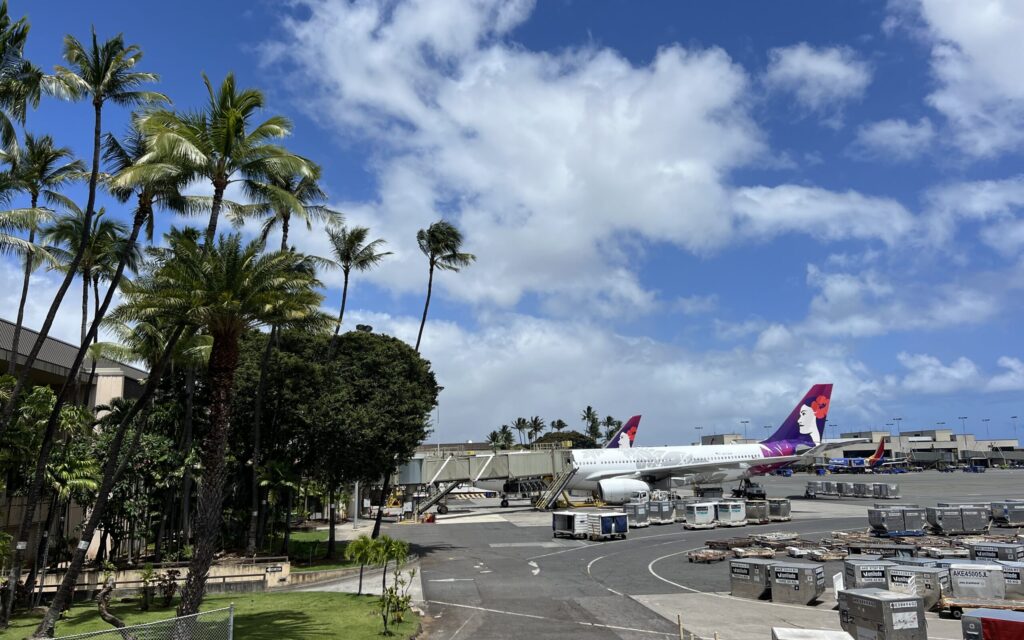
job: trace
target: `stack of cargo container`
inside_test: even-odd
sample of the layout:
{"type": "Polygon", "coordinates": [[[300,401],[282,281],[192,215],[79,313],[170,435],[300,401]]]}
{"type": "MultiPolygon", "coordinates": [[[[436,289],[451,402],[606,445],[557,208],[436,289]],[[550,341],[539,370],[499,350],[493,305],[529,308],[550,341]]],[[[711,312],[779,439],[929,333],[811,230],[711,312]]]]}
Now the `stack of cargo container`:
{"type": "Polygon", "coordinates": [[[926,509],[928,523],[938,533],[945,535],[972,534],[983,533],[988,530],[991,520],[991,507],[944,505],[940,504],[936,507],[930,507],[926,509]]]}
{"type": "Polygon", "coordinates": [[[926,610],[930,610],[938,605],[942,595],[950,593],[949,578],[949,572],[945,568],[898,565],[887,567],[885,571],[887,587],[890,591],[922,596],[926,610]]]}
{"type": "Polygon", "coordinates": [[[771,602],[807,605],[818,599],[825,591],[825,584],[824,567],[815,564],[791,562],[776,562],[770,568],[771,602]]]}
{"type": "Polygon", "coordinates": [[[771,595],[771,567],[775,564],[775,560],[749,558],[751,559],[735,559],[730,561],[730,578],[731,596],[756,599],[768,599],[771,595]]]}
{"type": "Polygon", "coordinates": [[[640,528],[649,526],[648,503],[644,502],[632,502],[621,505],[621,509],[627,516],[630,528],[640,528]]]}
{"type": "Polygon", "coordinates": [[[675,510],[674,503],[670,500],[653,500],[648,503],[648,516],[650,524],[671,524],[675,522],[675,510]]]}

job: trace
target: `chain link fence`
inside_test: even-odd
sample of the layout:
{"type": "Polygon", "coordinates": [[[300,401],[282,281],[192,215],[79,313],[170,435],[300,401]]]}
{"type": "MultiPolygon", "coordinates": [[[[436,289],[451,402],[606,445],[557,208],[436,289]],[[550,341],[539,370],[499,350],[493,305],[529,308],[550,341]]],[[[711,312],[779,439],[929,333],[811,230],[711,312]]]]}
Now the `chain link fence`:
{"type": "Polygon", "coordinates": [[[165,620],[120,628],[57,637],[61,640],[80,639],[87,638],[97,640],[233,640],[234,613],[233,606],[165,620]]]}

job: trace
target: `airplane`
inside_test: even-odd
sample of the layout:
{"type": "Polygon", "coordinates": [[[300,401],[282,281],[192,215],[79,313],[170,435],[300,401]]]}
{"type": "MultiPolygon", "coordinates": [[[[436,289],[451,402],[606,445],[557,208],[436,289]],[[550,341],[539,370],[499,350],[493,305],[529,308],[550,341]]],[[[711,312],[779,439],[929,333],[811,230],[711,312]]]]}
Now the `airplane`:
{"type": "Polygon", "coordinates": [[[883,437],[879,443],[878,447],[874,454],[866,458],[860,457],[848,458],[844,457],[828,459],[826,466],[827,468],[837,470],[875,470],[877,467],[898,464],[905,462],[905,459],[900,459],[896,458],[886,461],[884,452],[885,446],[885,438],[883,437]]]}
{"type": "MultiPolygon", "coordinates": [[[[635,440],[642,415],[634,415],[621,426],[608,438],[600,449],[583,449],[578,451],[624,450],[632,448],[635,440]]],[[[519,490],[524,488],[518,480],[479,480],[473,485],[478,489],[500,493],[502,507],[508,507],[508,494],[530,493],[530,490],[519,490]]]]}
{"type": "Polygon", "coordinates": [[[746,480],[800,460],[808,460],[834,449],[865,440],[855,439],[821,441],[833,389],[831,384],[816,384],[808,391],[775,433],[761,443],[695,446],[635,447],[624,449],[575,450],[571,452],[573,464],[577,470],[567,487],[571,490],[588,490],[596,492],[606,504],[619,504],[648,495],[654,488],[670,490],[680,485],[718,484],[729,481],[746,480]]]}

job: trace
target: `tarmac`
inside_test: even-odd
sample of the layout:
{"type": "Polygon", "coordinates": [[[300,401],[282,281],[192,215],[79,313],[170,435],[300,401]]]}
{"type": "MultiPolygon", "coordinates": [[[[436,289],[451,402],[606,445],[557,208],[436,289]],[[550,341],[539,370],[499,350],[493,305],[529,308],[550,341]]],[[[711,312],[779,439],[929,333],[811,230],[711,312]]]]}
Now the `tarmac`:
{"type": "MultiPolygon", "coordinates": [[[[747,600],[728,596],[728,563],[694,564],[686,561],[686,553],[710,540],[770,531],[791,531],[811,540],[837,530],[866,530],[866,510],[875,499],[803,499],[803,489],[812,476],[803,474],[789,478],[762,478],[769,497],[792,497],[792,522],[727,529],[685,530],[680,523],[632,530],[625,541],[593,542],[551,538],[550,513],[536,512],[524,501],[502,510],[495,500],[449,502],[450,512],[435,524],[385,524],[387,534],[406,540],[421,558],[419,576],[426,637],[449,640],[458,638],[523,640],[527,638],[598,639],[680,638],[679,615],[685,637],[727,640],[767,640],[772,626],[829,629],[840,629],[834,594],[829,590],[816,606],[805,607],[747,600]]],[[[1024,471],[990,471],[984,474],[923,472],[910,474],[870,476],[836,476],[831,479],[858,479],[900,483],[902,498],[891,502],[931,506],[940,501],[958,502],[989,501],[1006,497],[1024,497],[1024,471]]],[[[961,638],[960,622],[928,613],[929,638],[953,640],[961,638]]],[[[826,577],[840,570],[841,563],[826,563],[826,577]]],[[[355,590],[348,584],[328,585],[327,590],[355,590]]]]}

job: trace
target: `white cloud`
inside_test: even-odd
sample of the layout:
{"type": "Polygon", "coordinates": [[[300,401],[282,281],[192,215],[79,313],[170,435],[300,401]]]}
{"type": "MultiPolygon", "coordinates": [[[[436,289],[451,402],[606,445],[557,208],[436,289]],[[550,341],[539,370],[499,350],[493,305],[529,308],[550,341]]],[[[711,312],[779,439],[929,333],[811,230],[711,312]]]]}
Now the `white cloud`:
{"type": "MultiPolygon", "coordinates": [[[[920,28],[913,27],[914,34],[924,32],[931,48],[931,68],[939,86],[928,97],[928,103],[945,116],[952,131],[952,141],[965,153],[978,157],[992,156],[1020,148],[1024,142],[1024,83],[1020,82],[1019,61],[1024,58],[1024,4],[1016,0],[980,0],[973,2],[954,0],[921,0],[917,5],[920,28]]],[[[905,4],[897,7],[900,14],[899,20],[906,20],[905,4]]]]}
{"type": "Polygon", "coordinates": [[[900,364],[909,371],[902,379],[903,388],[920,393],[937,394],[950,393],[979,386],[983,380],[976,365],[969,359],[961,357],[948,365],[944,364],[936,357],[924,354],[911,354],[902,351],[897,357],[900,364]]]}
{"type": "MultiPolygon", "coordinates": [[[[1024,204],[1024,176],[1020,175],[1011,178],[999,180],[986,180],[952,183],[931,189],[926,195],[927,211],[924,218],[930,240],[938,242],[947,242],[953,238],[959,221],[965,220],[986,222],[995,221],[1010,221],[1018,216],[1024,204]]],[[[1012,249],[1014,231],[1011,221],[1010,227],[983,232],[983,238],[988,240],[992,245],[1002,249],[1012,249]],[[1010,231],[1010,237],[1005,240],[992,236],[1000,230],[1010,231]]]]}
{"type": "MultiPolygon", "coordinates": [[[[657,296],[639,281],[637,265],[647,242],[668,242],[693,253],[706,254],[757,234],[804,233],[818,239],[876,237],[884,232],[870,228],[873,215],[857,206],[879,204],[899,222],[905,217],[890,202],[847,193],[812,192],[832,206],[854,215],[825,229],[802,224],[792,210],[773,216],[773,203],[762,203],[754,213],[733,211],[731,175],[737,168],[768,160],[770,153],[747,108],[752,101],[748,75],[719,48],[689,49],[676,45],[661,48],[648,65],[636,66],[611,48],[583,47],[553,53],[531,51],[508,41],[508,29],[526,19],[533,5],[521,3],[508,8],[496,0],[475,2],[340,3],[307,0],[308,17],[286,21],[287,41],[266,47],[268,62],[286,70],[309,114],[345,137],[369,138],[378,153],[372,167],[378,179],[379,197],[372,203],[339,203],[353,221],[368,223],[396,254],[367,277],[396,292],[419,291],[423,285],[422,262],[414,243],[415,232],[443,215],[455,221],[466,234],[466,247],[481,259],[457,278],[444,278],[438,285],[449,296],[476,304],[512,307],[526,294],[535,293],[549,312],[613,313],[625,306],[642,313],[658,306],[657,296]]],[[[866,73],[845,51],[835,54],[855,71],[866,73]]]]}
{"type": "MultiPolygon", "coordinates": [[[[547,320],[512,314],[493,315],[479,331],[471,331],[452,322],[427,320],[422,349],[445,389],[440,396],[440,433],[432,439],[447,441],[483,438],[486,433],[520,415],[540,415],[547,419],[560,418],[579,429],[578,413],[587,405],[592,405],[603,415],[626,416],[643,413],[641,440],[648,445],[676,444],[692,441],[697,424],[720,431],[736,429],[741,418],[757,424],[779,424],[810,385],[816,382],[834,382],[833,411],[860,419],[876,409],[885,390],[840,348],[797,342],[791,348],[768,354],[746,349],[694,353],[664,342],[617,334],[600,325],[586,322],[547,320]],[[562,385],[552,381],[572,381],[562,385]]],[[[407,340],[414,340],[419,318],[354,311],[351,319],[407,340]]]]}
{"type": "Polygon", "coordinates": [[[807,109],[837,118],[843,104],[862,97],[871,80],[871,68],[849,47],[830,47],[814,48],[805,42],[788,47],[769,50],[769,64],[764,77],[765,82],[769,88],[793,93],[800,104],[807,109]]]}
{"type": "Polygon", "coordinates": [[[869,197],[855,191],[835,192],[820,188],[795,185],[782,185],[774,187],[749,187],[736,189],[733,198],[733,206],[738,216],[738,226],[741,232],[750,238],[768,238],[781,232],[794,232],[808,234],[813,238],[830,240],[851,239],[878,239],[889,245],[897,243],[913,226],[914,218],[899,202],[886,198],[869,197]]]}
{"type": "Polygon", "coordinates": [[[890,160],[909,160],[917,157],[929,148],[935,135],[934,127],[928,118],[921,118],[915,125],[902,119],[889,119],[868,124],[859,128],[854,148],[857,154],[862,154],[875,159],[890,160]]]}
{"type": "Polygon", "coordinates": [[[1004,369],[1004,373],[998,374],[992,377],[988,382],[986,386],[987,390],[992,391],[1019,391],[1024,390],[1024,363],[1018,358],[1004,356],[999,358],[997,362],[998,366],[1004,369]]]}
{"type": "Polygon", "coordinates": [[[718,308],[719,300],[716,294],[708,295],[694,295],[678,298],[672,307],[685,315],[697,315],[709,313],[714,311],[718,308]]]}
{"type": "Polygon", "coordinates": [[[1018,255],[1024,248],[1024,219],[1016,219],[997,223],[984,228],[980,234],[982,240],[987,244],[1006,256],[1018,255]]]}

